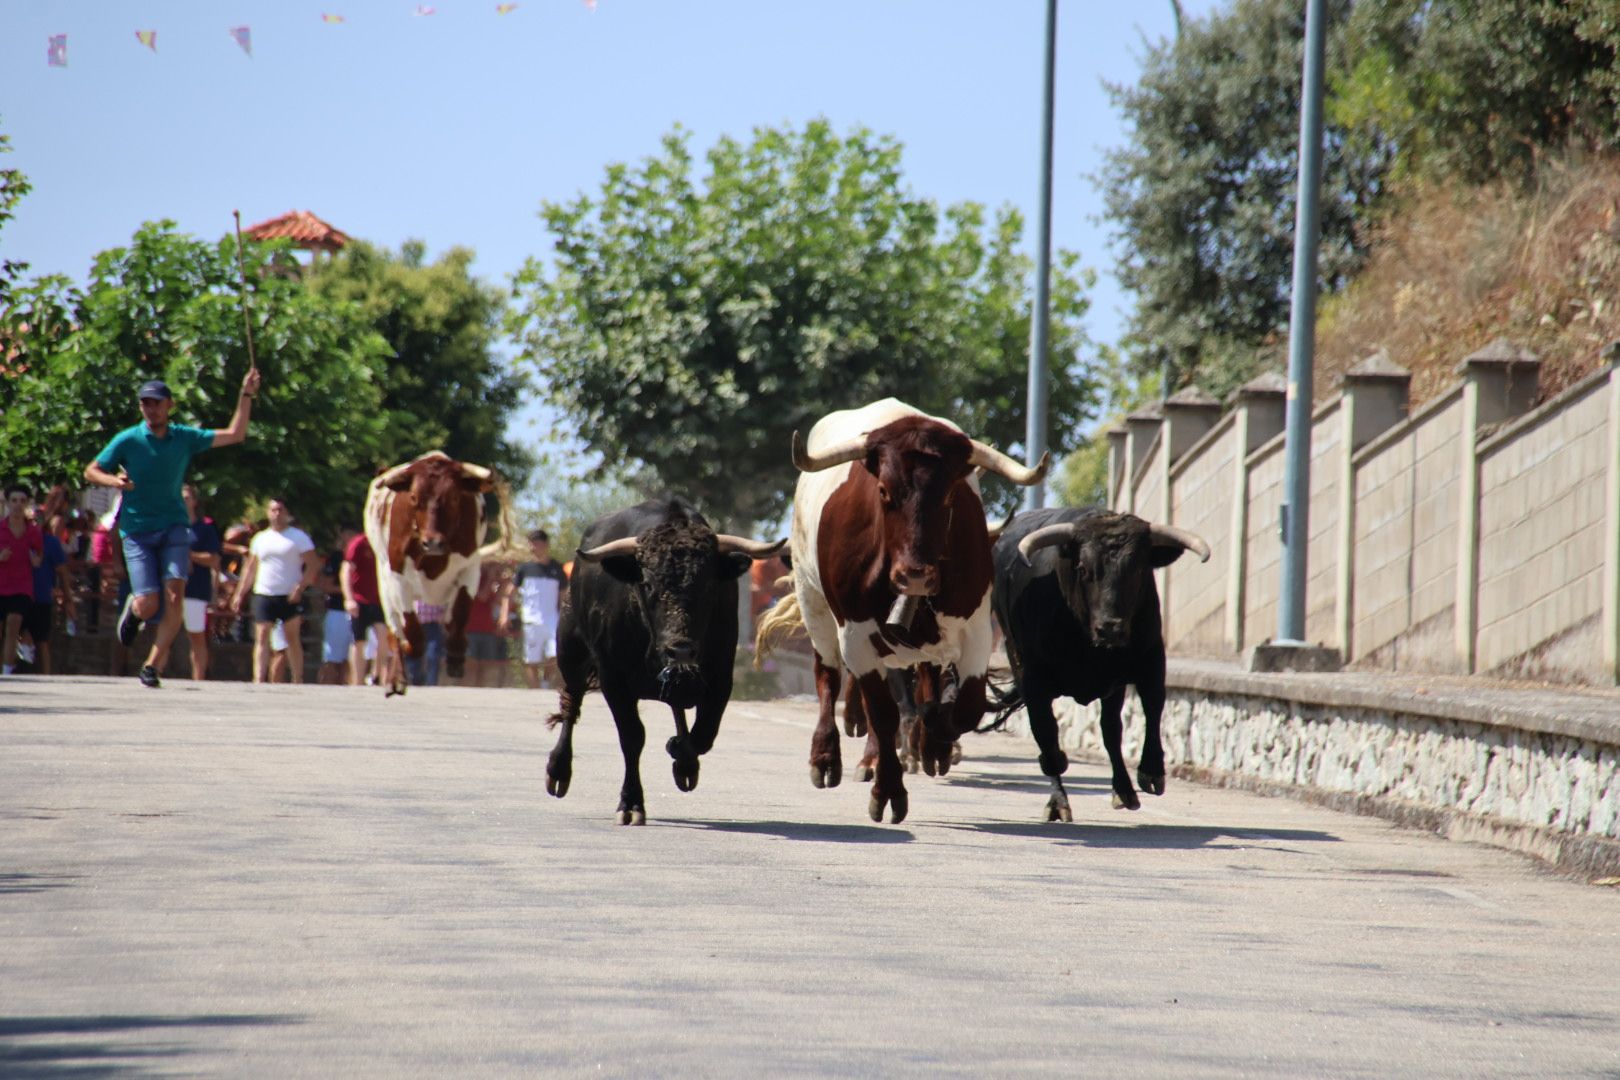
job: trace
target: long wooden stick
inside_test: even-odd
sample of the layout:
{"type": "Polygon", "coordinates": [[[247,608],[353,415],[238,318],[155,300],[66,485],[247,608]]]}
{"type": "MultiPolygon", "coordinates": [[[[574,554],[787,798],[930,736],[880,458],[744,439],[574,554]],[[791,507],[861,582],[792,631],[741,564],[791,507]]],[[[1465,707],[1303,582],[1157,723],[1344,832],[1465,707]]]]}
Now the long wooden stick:
{"type": "Polygon", "coordinates": [[[247,288],[239,210],[233,210],[239,272],[241,302],[247,346],[250,362],[250,369],[257,369],[248,306],[247,288]]]}

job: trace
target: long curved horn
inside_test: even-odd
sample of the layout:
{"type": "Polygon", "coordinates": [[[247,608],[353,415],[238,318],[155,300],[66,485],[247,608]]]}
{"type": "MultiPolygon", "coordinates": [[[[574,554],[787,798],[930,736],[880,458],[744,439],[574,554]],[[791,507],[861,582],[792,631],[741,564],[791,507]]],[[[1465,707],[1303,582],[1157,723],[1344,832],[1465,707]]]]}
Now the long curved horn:
{"type": "Polygon", "coordinates": [[[591,549],[578,549],[577,557],[587,562],[596,563],[605,558],[635,555],[640,539],[633,536],[615,540],[591,549]]]}
{"type": "Polygon", "coordinates": [[[1207,562],[1211,554],[1210,546],[1200,537],[1192,532],[1168,525],[1150,524],[1150,535],[1156,540],[1163,540],[1176,543],[1199,556],[1200,562],[1207,562]]]}
{"type": "Polygon", "coordinates": [[[1026,565],[1030,564],[1033,553],[1041,548],[1058,545],[1078,537],[1078,528],[1072,523],[1053,524],[1038,529],[1024,537],[1018,544],[1018,551],[1026,565]]]}
{"type": "Polygon", "coordinates": [[[734,553],[746,554],[752,559],[764,559],[776,556],[789,541],[785,538],[775,542],[759,541],[727,534],[717,534],[716,538],[719,544],[719,552],[722,556],[734,553]]]}
{"type": "Polygon", "coordinates": [[[864,457],[866,453],[866,439],[865,435],[837,444],[820,454],[812,456],[803,445],[799,433],[795,431],[792,437],[792,456],[795,467],[804,472],[820,471],[864,457]]]}
{"type": "Polygon", "coordinates": [[[992,525],[987,524],[987,531],[989,539],[993,543],[998,540],[1002,533],[1010,526],[1017,514],[1017,508],[1014,507],[1003,521],[998,524],[992,525]]]}
{"type": "Polygon", "coordinates": [[[485,482],[490,482],[493,478],[493,473],[489,468],[465,462],[459,462],[460,468],[465,476],[485,482]]]}
{"type": "Polygon", "coordinates": [[[1033,468],[1027,467],[1000,451],[977,440],[972,440],[972,453],[970,463],[1022,486],[1031,486],[1043,480],[1050,465],[1050,451],[1046,452],[1033,468]]]}

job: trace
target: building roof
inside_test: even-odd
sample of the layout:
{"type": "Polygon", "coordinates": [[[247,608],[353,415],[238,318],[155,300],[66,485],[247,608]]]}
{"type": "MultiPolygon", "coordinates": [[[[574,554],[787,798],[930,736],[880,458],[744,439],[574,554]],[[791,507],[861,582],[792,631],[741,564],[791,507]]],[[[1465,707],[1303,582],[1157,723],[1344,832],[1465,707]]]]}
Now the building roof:
{"type": "Polygon", "coordinates": [[[247,236],[256,240],[287,238],[300,248],[332,251],[339,250],[349,242],[350,237],[307,210],[303,211],[293,210],[283,215],[254,224],[244,231],[247,236]]]}

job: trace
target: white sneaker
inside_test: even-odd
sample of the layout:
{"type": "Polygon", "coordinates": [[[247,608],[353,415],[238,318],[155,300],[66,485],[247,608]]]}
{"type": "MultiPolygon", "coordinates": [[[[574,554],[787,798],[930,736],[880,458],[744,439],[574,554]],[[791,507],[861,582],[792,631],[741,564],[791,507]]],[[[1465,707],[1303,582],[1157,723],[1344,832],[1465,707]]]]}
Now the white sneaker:
{"type": "Polygon", "coordinates": [[[29,664],[34,664],[36,657],[36,653],[35,646],[30,643],[19,642],[16,647],[18,658],[23,662],[29,664]]]}

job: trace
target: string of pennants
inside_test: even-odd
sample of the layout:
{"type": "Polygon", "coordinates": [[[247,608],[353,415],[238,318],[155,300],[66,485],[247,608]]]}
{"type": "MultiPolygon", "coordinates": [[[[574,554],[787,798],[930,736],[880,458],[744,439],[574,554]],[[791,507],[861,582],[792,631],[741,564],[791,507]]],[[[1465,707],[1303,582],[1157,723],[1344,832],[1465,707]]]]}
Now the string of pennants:
{"type": "MultiPolygon", "coordinates": [[[[67,67],[68,34],[57,34],[48,36],[47,65],[54,67],[67,67]]],[[[252,34],[250,26],[230,27],[227,32],[248,57],[252,57],[252,34]]],[[[157,30],[135,30],[135,36],[139,44],[157,52],[157,30]]],[[[495,5],[495,13],[501,17],[509,14],[523,5],[515,2],[502,2],[495,5]]],[[[324,24],[337,25],[347,22],[345,15],[332,13],[321,13],[320,18],[324,24]]],[[[433,5],[417,4],[413,14],[418,17],[434,16],[438,12],[433,5]]],[[[588,10],[596,10],[598,0],[582,0],[588,10]]]]}

